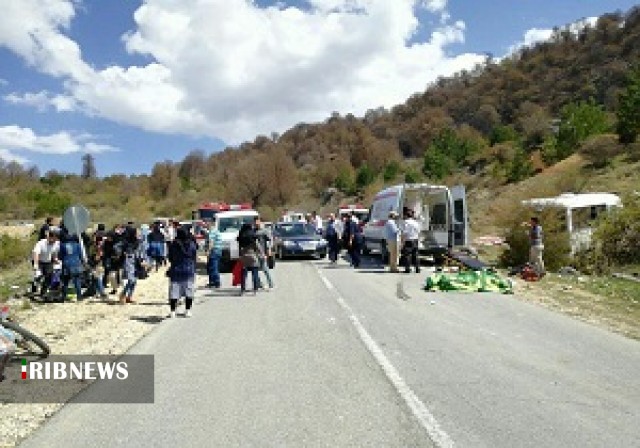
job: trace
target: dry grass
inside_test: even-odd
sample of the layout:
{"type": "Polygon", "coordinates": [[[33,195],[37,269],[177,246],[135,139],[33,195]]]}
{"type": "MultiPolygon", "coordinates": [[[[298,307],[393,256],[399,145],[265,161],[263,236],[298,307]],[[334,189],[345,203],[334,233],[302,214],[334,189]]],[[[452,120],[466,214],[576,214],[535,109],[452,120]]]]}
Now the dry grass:
{"type": "Polygon", "coordinates": [[[640,340],[640,283],[608,277],[586,277],[576,276],[564,277],[550,273],[539,282],[533,283],[525,283],[518,291],[517,297],[527,301],[538,303],[544,306],[631,338],[640,340]]]}

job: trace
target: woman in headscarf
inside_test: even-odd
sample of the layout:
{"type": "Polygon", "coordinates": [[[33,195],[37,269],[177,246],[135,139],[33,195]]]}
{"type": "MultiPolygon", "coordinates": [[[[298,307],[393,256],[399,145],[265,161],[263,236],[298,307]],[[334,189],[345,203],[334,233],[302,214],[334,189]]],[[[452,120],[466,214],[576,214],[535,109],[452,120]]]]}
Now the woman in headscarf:
{"type": "Polygon", "coordinates": [[[155,265],[156,273],[158,270],[159,266],[164,264],[165,254],[165,236],[162,232],[160,227],[160,223],[154,223],[152,230],[147,237],[148,245],[148,254],[151,260],[155,265]]]}
{"type": "Polygon", "coordinates": [[[126,283],[123,290],[120,295],[120,304],[134,303],[133,294],[137,282],[136,271],[136,259],[139,249],[139,242],[135,227],[127,226],[124,235],[124,265],[123,272],[126,283]]]}
{"type": "Polygon", "coordinates": [[[170,265],[167,274],[170,280],[169,294],[170,312],[169,318],[174,318],[176,315],[176,310],[178,301],[181,297],[185,297],[185,302],[186,308],[184,316],[189,317],[193,316],[191,310],[195,292],[195,272],[197,252],[197,244],[184,228],[178,227],[176,230],[176,237],[169,245],[168,257],[170,265]]]}
{"type": "Polygon", "coordinates": [[[251,224],[246,223],[241,226],[237,240],[239,245],[240,262],[241,261],[243,267],[242,271],[241,292],[241,296],[246,290],[246,278],[249,271],[252,273],[254,295],[256,293],[259,287],[258,266],[258,256],[257,237],[255,231],[251,224]]]}

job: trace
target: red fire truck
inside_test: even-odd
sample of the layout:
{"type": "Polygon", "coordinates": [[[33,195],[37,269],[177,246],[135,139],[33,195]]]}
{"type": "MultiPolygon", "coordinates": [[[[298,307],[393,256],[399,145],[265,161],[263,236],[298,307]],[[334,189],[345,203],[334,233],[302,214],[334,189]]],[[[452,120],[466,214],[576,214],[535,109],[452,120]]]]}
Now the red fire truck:
{"type": "Polygon", "coordinates": [[[228,204],[224,202],[205,202],[200,205],[198,209],[192,212],[192,220],[211,221],[216,214],[220,212],[238,210],[251,210],[252,208],[251,203],[232,204],[228,204]]]}

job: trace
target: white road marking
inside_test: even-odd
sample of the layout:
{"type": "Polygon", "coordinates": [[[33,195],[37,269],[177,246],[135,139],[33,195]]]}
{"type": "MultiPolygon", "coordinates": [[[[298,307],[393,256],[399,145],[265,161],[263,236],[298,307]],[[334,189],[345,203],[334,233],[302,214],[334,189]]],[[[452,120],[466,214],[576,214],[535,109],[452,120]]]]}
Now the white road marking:
{"type": "MultiPolygon", "coordinates": [[[[337,302],[347,314],[363,342],[396,390],[405,402],[413,414],[427,432],[436,446],[440,448],[450,448],[455,445],[449,436],[441,427],[433,415],[426,406],[406,383],[398,371],[389,360],[379,346],[363,326],[351,308],[346,302],[342,296],[338,293],[336,297],[337,302]]],[[[325,285],[329,290],[336,291],[335,287],[331,283],[322,272],[318,270],[320,277],[325,285]]]]}
{"type": "Polygon", "coordinates": [[[335,290],[334,286],[333,286],[325,276],[320,273],[320,276],[327,289],[331,290],[335,290]]]}

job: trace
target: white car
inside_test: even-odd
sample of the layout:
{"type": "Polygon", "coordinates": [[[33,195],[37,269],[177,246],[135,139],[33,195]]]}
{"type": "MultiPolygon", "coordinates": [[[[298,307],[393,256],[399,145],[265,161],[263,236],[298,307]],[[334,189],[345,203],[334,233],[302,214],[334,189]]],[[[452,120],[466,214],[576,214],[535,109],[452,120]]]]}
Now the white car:
{"type": "Polygon", "coordinates": [[[254,225],[255,219],[260,216],[256,210],[233,210],[216,213],[214,228],[220,232],[223,244],[223,248],[220,266],[220,272],[227,272],[231,270],[235,261],[239,259],[239,248],[237,240],[240,228],[246,223],[254,225]]]}

